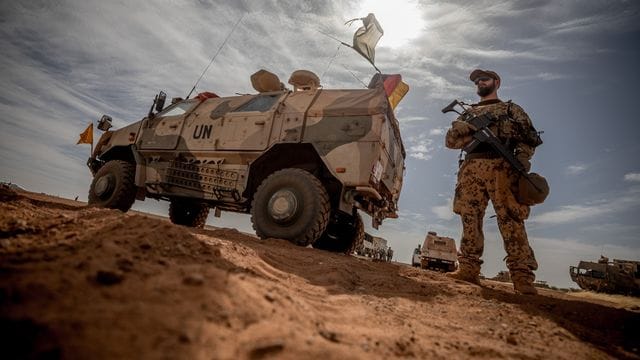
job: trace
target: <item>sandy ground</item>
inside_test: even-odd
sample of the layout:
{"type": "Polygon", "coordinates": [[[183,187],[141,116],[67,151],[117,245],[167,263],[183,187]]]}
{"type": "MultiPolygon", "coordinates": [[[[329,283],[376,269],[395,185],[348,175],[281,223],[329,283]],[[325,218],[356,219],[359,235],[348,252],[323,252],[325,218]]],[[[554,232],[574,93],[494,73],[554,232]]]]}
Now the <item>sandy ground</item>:
{"type": "Polygon", "coordinates": [[[260,240],[232,229],[196,230],[171,224],[167,220],[131,213],[85,207],[83,203],[25,192],[16,193],[0,187],[0,342],[3,358],[128,359],[152,358],[181,359],[313,359],[464,358],[571,359],[640,358],[640,309],[635,301],[613,302],[597,297],[580,297],[544,289],[539,296],[516,296],[509,284],[487,281],[478,286],[452,280],[440,274],[395,263],[383,263],[292,245],[280,239],[260,240]]]}

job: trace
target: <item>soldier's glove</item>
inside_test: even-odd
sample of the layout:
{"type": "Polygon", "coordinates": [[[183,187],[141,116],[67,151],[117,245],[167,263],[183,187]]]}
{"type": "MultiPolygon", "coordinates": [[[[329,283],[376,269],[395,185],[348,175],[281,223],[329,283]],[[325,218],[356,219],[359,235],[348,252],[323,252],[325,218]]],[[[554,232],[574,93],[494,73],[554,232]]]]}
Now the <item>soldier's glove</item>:
{"type": "Polygon", "coordinates": [[[477,129],[472,125],[467,122],[459,120],[456,120],[452,122],[451,134],[456,137],[465,137],[465,136],[473,134],[477,129]]]}
{"type": "Polygon", "coordinates": [[[446,145],[448,148],[455,149],[461,149],[468,145],[468,144],[472,142],[473,139],[472,135],[467,135],[463,137],[449,138],[446,139],[446,145]]]}
{"type": "Polygon", "coordinates": [[[516,158],[523,166],[526,172],[529,173],[531,168],[531,164],[529,158],[525,153],[521,152],[517,154],[516,153],[516,158]]]}

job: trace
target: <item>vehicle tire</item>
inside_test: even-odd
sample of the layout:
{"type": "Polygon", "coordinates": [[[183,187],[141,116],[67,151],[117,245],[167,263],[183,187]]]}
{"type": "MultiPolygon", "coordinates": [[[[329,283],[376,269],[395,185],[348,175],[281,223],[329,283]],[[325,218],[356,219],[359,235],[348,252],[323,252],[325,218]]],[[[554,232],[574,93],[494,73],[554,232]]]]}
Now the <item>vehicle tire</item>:
{"type": "Polygon", "coordinates": [[[287,168],[273,173],[265,178],[256,191],[251,206],[251,219],[253,227],[260,238],[278,238],[285,239],[295,244],[302,246],[312,245],[324,231],[328,222],[328,215],[330,210],[329,197],[322,183],[313,175],[305,170],[294,168],[287,168]]]}
{"type": "Polygon", "coordinates": [[[356,249],[363,245],[365,234],[363,222],[359,213],[354,216],[340,213],[334,215],[322,235],[314,244],[314,248],[343,253],[350,254],[356,249]]]}
{"type": "Polygon", "coordinates": [[[137,189],[135,185],[135,165],[125,161],[119,160],[113,160],[108,162],[97,171],[90,186],[88,201],[89,205],[93,205],[107,208],[118,209],[124,212],[128,211],[131,207],[135,200],[137,189]]]}
{"type": "Polygon", "coordinates": [[[202,203],[191,200],[174,198],[171,201],[169,208],[169,216],[171,221],[175,224],[198,228],[204,228],[210,209],[207,204],[202,203]]]}

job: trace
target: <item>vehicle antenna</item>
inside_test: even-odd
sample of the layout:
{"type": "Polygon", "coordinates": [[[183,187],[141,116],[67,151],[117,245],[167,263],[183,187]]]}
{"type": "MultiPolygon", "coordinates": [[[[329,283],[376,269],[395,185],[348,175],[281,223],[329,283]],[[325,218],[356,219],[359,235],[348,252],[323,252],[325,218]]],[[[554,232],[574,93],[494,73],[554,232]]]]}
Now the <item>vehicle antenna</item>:
{"type": "Polygon", "coordinates": [[[358,81],[366,88],[368,88],[367,84],[366,84],[359,78],[348,68],[343,64],[342,65],[345,69],[346,70],[358,81]]]}
{"type": "Polygon", "coordinates": [[[243,14],[240,19],[236,22],[234,26],[227,36],[214,55],[211,60],[195,83],[193,87],[189,93],[186,97],[186,99],[189,99],[190,95],[195,91],[197,85],[204,75],[208,69],[220,52],[222,48],[223,48],[227,41],[233,33],[238,25],[241,21],[244,18],[245,14],[243,14]]]}
{"type": "MultiPolygon", "coordinates": [[[[353,46],[338,39],[334,37],[329,34],[317,29],[316,30],[316,31],[328,37],[333,40],[337,41],[338,42],[342,45],[346,46],[352,49],[360,54],[353,46]]],[[[369,60],[370,63],[375,69],[378,73],[382,73],[374,63],[373,63],[369,60]]]]}
{"type": "Polygon", "coordinates": [[[337,56],[341,46],[342,46],[342,44],[341,42],[338,46],[334,55],[330,60],[326,68],[320,77],[321,79],[325,77],[324,76],[329,69],[331,65],[337,56]]]}

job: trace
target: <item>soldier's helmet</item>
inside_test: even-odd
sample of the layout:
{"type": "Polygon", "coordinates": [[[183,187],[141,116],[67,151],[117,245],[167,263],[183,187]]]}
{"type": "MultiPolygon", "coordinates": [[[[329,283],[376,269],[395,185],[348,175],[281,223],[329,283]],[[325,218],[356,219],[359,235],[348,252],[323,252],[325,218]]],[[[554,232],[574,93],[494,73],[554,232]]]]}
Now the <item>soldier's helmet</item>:
{"type": "Polygon", "coordinates": [[[255,73],[250,76],[252,85],[256,91],[261,92],[259,93],[266,92],[278,91],[284,89],[284,84],[280,82],[278,76],[266,70],[262,69],[255,73]]]}
{"type": "Polygon", "coordinates": [[[537,173],[530,173],[528,181],[524,176],[520,176],[518,187],[517,200],[520,204],[529,205],[535,205],[544,202],[550,191],[548,183],[546,179],[537,173]]]}
{"type": "Polygon", "coordinates": [[[320,80],[318,76],[314,73],[310,71],[306,70],[297,70],[292,73],[289,79],[288,83],[294,86],[294,91],[303,90],[312,90],[317,89],[320,85],[320,80]]]}

